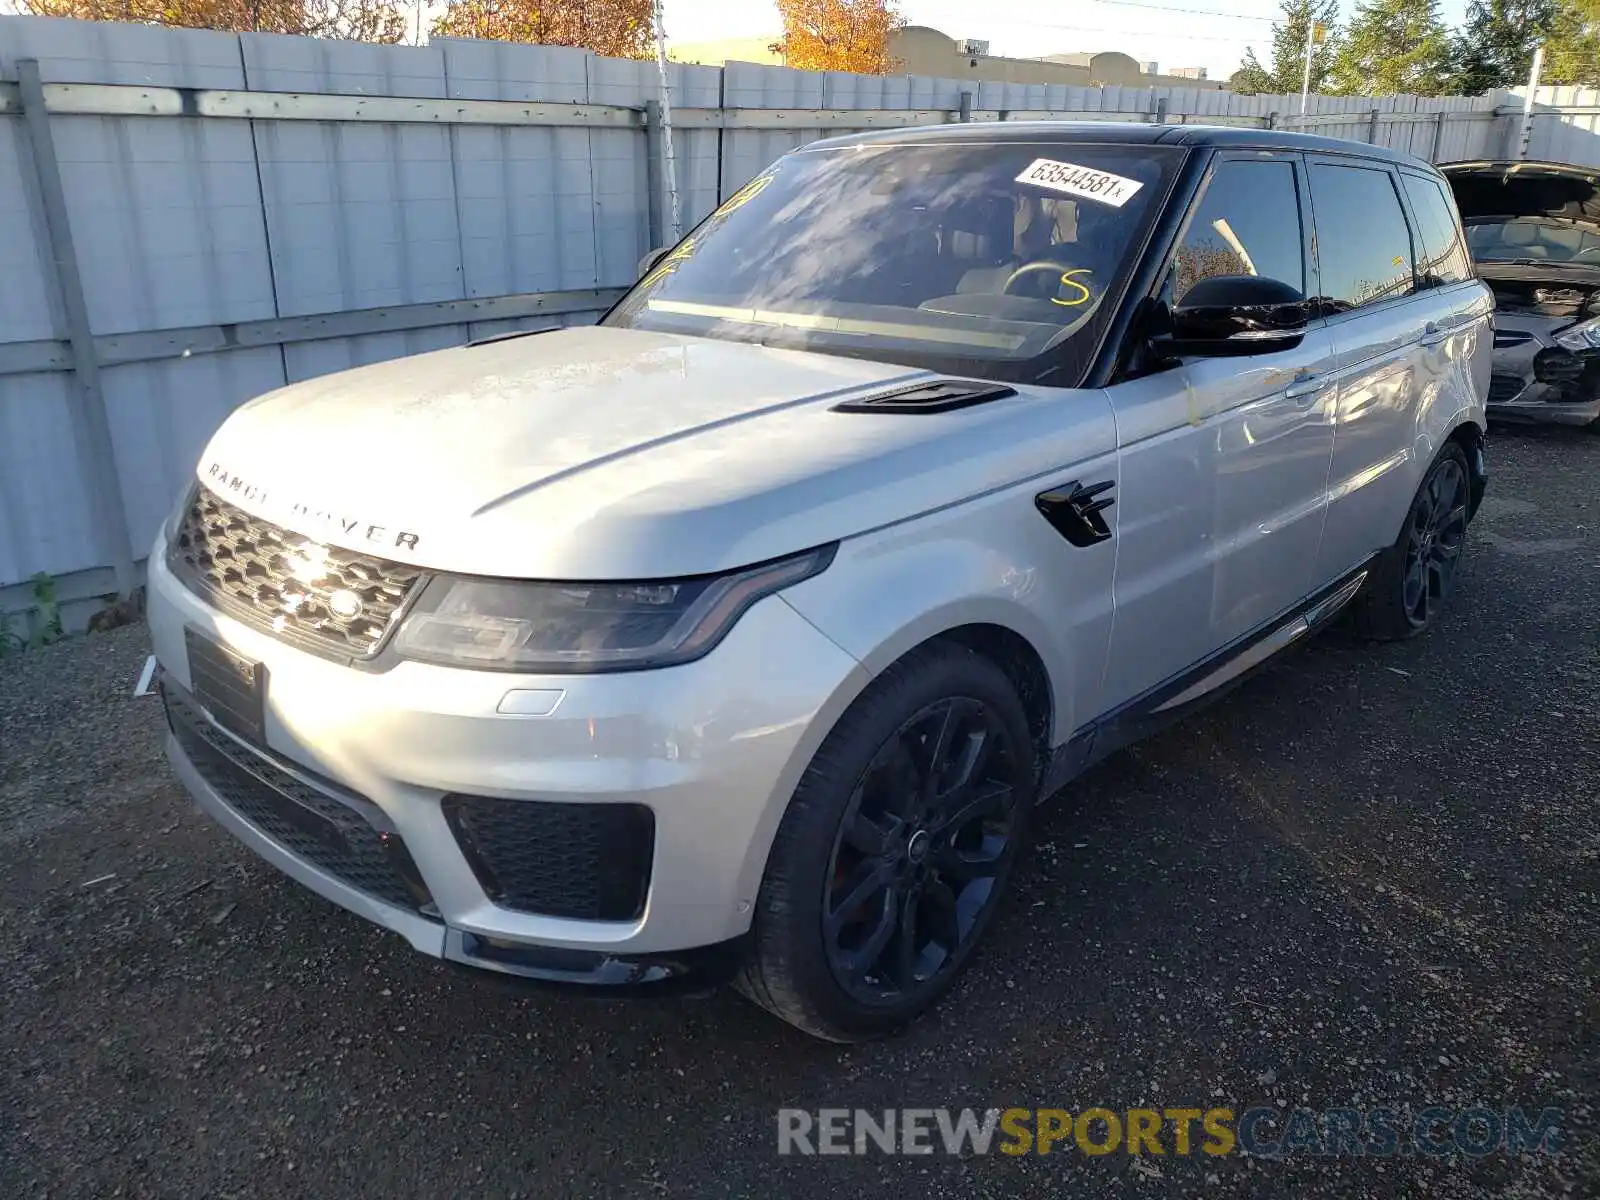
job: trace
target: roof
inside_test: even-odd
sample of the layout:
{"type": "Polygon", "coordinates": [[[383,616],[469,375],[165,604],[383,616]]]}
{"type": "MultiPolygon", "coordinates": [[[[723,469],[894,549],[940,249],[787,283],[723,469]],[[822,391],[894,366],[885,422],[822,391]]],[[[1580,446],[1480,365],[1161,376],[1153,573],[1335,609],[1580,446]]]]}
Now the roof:
{"type": "Polygon", "coordinates": [[[1274,149],[1309,151],[1353,155],[1398,164],[1427,167],[1427,163],[1411,155],[1382,146],[1285,131],[1197,125],[1161,125],[1146,123],[1042,121],[987,122],[983,121],[882,130],[827,139],[810,145],[828,148],[862,144],[907,144],[961,141],[998,142],[1025,141],[1055,141],[1100,144],[1157,144],[1196,147],[1274,149]]]}

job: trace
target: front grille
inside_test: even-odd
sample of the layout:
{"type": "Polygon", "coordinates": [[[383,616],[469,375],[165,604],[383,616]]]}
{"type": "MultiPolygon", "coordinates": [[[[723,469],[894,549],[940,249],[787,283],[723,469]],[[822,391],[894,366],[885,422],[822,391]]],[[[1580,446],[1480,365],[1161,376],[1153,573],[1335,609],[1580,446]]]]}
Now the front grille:
{"type": "Polygon", "coordinates": [[[250,515],[200,486],[185,511],[168,551],[168,566],[192,592],[211,600],[244,622],[324,654],[348,658],[368,658],[377,651],[423,573],[416,568],[325,544],[250,515]]]}
{"type": "Polygon", "coordinates": [[[1492,374],[1488,394],[1488,403],[1503,403],[1512,400],[1524,389],[1525,383],[1522,377],[1502,374],[1492,374]]]}
{"type": "Polygon", "coordinates": [[[178,687],[165,680],[161,688],[170,728],[188,760],[228,806],[292,854],[375,899],[406,910],[433,915],[432,901],[404,844],[377,807],[359,797],[336,798],[337,785],[316,786],[262,754],[246,748],[214,726],[178,687]]]}
{"type": "Polygon", "coordinates": [[[617,921],[634,919],[642,913],[649,885],[654,836],[654,814],[647,806],[617,803],[569,803],[453,795],[442,800],[446,820],[489,899],[505,908],[571,919],[617,921]]]}

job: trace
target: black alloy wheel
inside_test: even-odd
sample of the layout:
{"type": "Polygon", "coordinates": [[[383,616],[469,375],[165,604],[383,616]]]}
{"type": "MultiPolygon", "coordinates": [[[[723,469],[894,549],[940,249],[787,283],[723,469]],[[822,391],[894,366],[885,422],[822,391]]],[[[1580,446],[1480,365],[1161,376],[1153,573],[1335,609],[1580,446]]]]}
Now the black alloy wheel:
{"type": "Polygon", "coordinates": [[[884,743],[856,784],[834,842],[822,917],[828,963],[841,987],[859,1003],[878,1004],[912,998],[963,957],[964,948],[999,895],[997,877],[1015,834],[1018,789],[1013,785],[1007,729],[997,714],[973,697],[949,697],[924,706],[884,743]]]}
{"type": "Polygon", "coordinates": [[[1426,471],[1409,508],[1396,541],[1370,564],[1365,588],[1350,608],[1357,633],[1380,640],[1403,640],[1420,634],[1434,624],[1458,581],[1471,513],[1471,478],[1465,449],[1456,441],[1447,442],[1426,471]]]}
{"type": "Polygon", "coordinates": [[[841,1042],[860,1041],[893,1032],[933,1006],[973,960],[1002,903],[1026,840],[1038,784],[1036,756],[1046,714],[1026,709],[1013,678],[994,660],[954,640],[926,642],[887,668],[851,701],[816,749],[787,806],[770,849],[736,986],[756,1003],[813,1036],[841,1042]]]}
{"type": "Polygon", "coordinates": [[[1434,464],[1418,493],[1408,519],[1401,602],[1408,621],[1419,630],[1429,625],[1451,592],[1465,542],[1468,519],[1469,489],[1467,474],[1457,457],[1445,456],[1434,464]]]}

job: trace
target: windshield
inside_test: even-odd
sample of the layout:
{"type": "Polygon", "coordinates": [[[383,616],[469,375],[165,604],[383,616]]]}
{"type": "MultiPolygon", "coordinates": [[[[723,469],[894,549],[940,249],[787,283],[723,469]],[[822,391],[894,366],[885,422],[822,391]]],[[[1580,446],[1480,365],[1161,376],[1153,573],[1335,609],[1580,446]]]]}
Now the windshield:
{"type": "Polygon", "coordinates": [[[1466,227],[1468,248],[1475,261],[1527,261],[1572,262],[1600,267],[1600,224],[1544,217],[1517,217],[1469,222],[1466,227]]]}
{"type": "Polygon", "coordinates": [[[1182,152],[1166,147],[1057,143],[850,146],[789,154],[746,185],[650,271],[606,318],[606,324],[796,347],[1015,381],[1036,378],[1048,367],[1053,382],[1076,382],[1113,308],[1182,152]]]}

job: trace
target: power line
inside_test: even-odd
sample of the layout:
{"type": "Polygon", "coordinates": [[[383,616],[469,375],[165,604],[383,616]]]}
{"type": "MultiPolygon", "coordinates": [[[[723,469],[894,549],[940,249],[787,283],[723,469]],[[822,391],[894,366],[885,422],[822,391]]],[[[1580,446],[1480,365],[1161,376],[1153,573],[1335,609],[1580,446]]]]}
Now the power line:
{"type": "Polygon", "coordinates": [[[1090,0],[1094,3],[1114,5],[1124,7],[1197,15],[1205,15],[1230,19],[1249,20],[1273,24],[1277,24],[1277,18],[1245,14],[1229,13],[1218,10],[1203,9],[1146,3],[1141,0],[1090,0]]]}
{"type": "MultiPolygon", "coordinates": [[[[991,21],[987,24],[995,25],[1057,30],[1072,32],[1086,32],[1107,33],[1133,37],[1151,37],[1151,31],[1087,25],[1038,22],[991,21]]],[[[1216,41],[1241,45],[1251,45],[1261,40],[1259,36],[1239,36],[1205,35],[1184,33],[1171,35],[1187,41],[1194,40],[1216,41]]]]}

